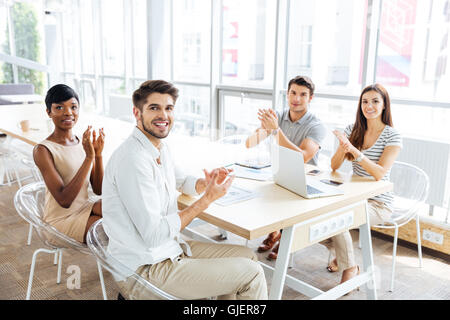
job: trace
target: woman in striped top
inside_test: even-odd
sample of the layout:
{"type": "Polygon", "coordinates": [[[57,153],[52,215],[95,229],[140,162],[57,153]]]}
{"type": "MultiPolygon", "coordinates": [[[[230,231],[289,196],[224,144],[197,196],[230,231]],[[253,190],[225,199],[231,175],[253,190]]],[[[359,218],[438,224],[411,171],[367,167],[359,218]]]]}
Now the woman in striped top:
{"type": "MultiPolygon", "coordinates": [[[[360,95],[355,124],[347,126],[344,132],[337,131],[333,132],[339,140],[339,146],[331,161],[331,168],[336,171],[346,159],[352,161],[353,173],[360,176],[371,176],[377,180],[389,180],[390,170],[402,147],[402,139],[398,131],[393,128],[389,95],[385,88],[378,83],[365,88],[360,95]]],[[[327,268],[330,272],[338,271],[338,265],[344,270],[342,275],[341,284],[359,273],[359,268],[355,263],[352,240],[348,230],[340,235],[332,238],[336,253],[336,257],[327,268]]],[[[381,224],[392,215],[393,194],[389,192],[368,199],[369,216],[371,225],[381,224]]]]}

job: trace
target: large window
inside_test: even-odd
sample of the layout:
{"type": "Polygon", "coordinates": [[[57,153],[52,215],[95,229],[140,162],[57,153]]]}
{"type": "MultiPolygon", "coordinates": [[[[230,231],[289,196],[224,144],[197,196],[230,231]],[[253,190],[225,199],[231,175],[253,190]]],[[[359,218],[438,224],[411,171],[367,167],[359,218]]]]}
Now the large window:
{"type": "Polygon", "coordinates": [[[450,98],[450,72],[447,60],[450,53],[449,41],[450,21],[450,2],[446,0],[403,0],[401,1],[383,1],[377,59],[376,80],[386,86],[393,97],[414,100],[423,100],[448,102],[450,98]]]}
{"type": "Polygon", "coordinates": [[[286,86],[290,79],[298,75],[305,75],[311,77],[320,92],[335,92],[349,94],[357,94],[361,87],[361,64],[363,56],[364,33],[367,5],[367,0],[329,0],[325,1],[291,0],[289,8],[288,42],[287,47],[286,86]]]}
{"type": "Polygon", "coordinates": [[[123,2],[122,0],[101,0],[101,18],[103,57],[102,55],[103,69],[103,73],[111,75],[124,75],[125,71],[124,45],[125,41],[124,34],[124,25],[123,2]]]}
{"type": "Polygon", "coordinates": [[[276,1],[266,0],[248,0],[244,1],[236,0],[223,0],[223,7],[222,14],[223,18],[222,33],[222,79],[224,83],[241,84],[253,86],[272,87],[273,78],[275,43],[276,1]]]}
{"type": "Polygon", "coordinates": [[[210,49],[211,35],[211,1],[207,0],[198,0],[194,1],[182,0],[173,0],[173,78],[178,81],[185,81],[209,83],[210,79],[210,57],[211,53],[210,49]]]}
{"type": "MultiPolygon", "coordinates": [[[[4,1],[0,3],[0,52],[13,58],[18,58],[31,64],[37,64],[41,65],[45,64],[44,47],[43,34],[44,34],[42,14],[43,10],[42,1],[12,2],[4,1]]],[[[39,93],[43,93],[46,88],[45,74],[39,71],[31,69],[23,64],[3,63],[0,72],[0,78],[2,82],[9,83],[30,83],[34,85],[35,92],[39,93]]]]}

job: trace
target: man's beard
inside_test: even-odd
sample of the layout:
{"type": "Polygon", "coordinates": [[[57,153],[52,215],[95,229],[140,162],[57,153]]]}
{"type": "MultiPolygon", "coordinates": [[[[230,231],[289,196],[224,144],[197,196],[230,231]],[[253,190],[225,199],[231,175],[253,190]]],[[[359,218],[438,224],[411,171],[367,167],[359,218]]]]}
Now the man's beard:
{"type": "Polygon", "coordinates": [[[148,129],[145,125],[144,120],[142,114],[141,116],[141,121],[144,131],[145,131],[152,136],[158,139],[163,139],[167,137],[170,131],[170,128],[168,131],[166,135],[162,136],[159,135],[154,132],[150,129],[148,129]]]}

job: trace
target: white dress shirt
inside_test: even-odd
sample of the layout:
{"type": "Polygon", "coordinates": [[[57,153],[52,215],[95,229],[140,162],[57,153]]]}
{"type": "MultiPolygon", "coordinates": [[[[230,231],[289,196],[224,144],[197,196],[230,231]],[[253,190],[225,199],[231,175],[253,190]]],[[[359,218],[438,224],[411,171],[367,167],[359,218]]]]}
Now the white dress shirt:
{"type": "Polygon", "coordinates": [[[181,221],[178,213],[177,198],[179,194],[177,190],[190,195],[197,195],[195,188],[197,177],[185,176],[175,168],[167,145],[162,143],[159,151],[144,134],[136,127],[131,135],[112,155],[106,167],[102,187],[102,201],[103,223],[104,229],[109,238],[108,252],[115,258],[128,267],[127,277],[140,266],[150,264],[155,264],[167,259],[174,259],[184,252],[191,256],[190,248],[187,243],[182,240],[180,236],[181,221]],[[159,157],[162,164],[156,163],[159,157]]]}

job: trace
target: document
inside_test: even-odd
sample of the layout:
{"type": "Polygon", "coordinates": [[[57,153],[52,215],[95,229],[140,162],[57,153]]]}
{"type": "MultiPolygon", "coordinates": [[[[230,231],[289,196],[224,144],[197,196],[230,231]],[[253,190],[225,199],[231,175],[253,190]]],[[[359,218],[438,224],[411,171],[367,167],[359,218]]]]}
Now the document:
{"type": "Polygon", "coordinates": [[[242,201],[249,200],[258,197],[260,194],[256,192],[232,185],[228,191],[228,193],[214,202],[215,203],[222,206],[228,206],[235,203],[242,201]]]}
{"type": "Polygon", "coordinates": [[[256,169],[245,167],[236,164],[230,167],[234,170],[235,177],[236,176],[237,177],[255,180],[262,181],[266,181],[272,179],[273,175],[271,167],[264,168],[260,169],[256,169]]]}

